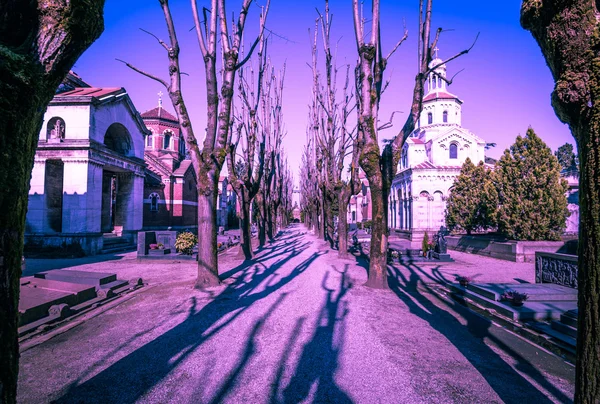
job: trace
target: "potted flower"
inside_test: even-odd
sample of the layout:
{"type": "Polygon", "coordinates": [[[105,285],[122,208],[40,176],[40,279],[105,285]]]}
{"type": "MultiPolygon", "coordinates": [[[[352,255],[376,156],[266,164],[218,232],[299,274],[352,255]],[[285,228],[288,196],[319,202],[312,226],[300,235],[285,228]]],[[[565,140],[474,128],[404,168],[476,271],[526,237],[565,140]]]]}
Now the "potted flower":
{"type": "Polygon", "coordinates": [[[528,300],[529,296],[525,293],[521,293],[517,291],[513,290],[506,290],[501,296],[501,300],[507,301],[509,302],[514,306],[522,306],[525,301],[528,300]]]}
{"type": "Polygon", "coordinates": [[[164,248],[164,244],[162,243],[158,243],[157,246],[158,249],[163,250],[164,248]]]}
{"type": "Polygon", "coordinates": [[[149,244],[149,248],[152,250],[154,250],[158,249],[158,244],[154,243],[153,244],[149,244]]]}
{"type": "Polygon", "coordinates": [[[473,278],[468,276],[458,276],[456,279],[459,283],[461,286],[466,288],[471,281],[472,283],[473,278]]]}

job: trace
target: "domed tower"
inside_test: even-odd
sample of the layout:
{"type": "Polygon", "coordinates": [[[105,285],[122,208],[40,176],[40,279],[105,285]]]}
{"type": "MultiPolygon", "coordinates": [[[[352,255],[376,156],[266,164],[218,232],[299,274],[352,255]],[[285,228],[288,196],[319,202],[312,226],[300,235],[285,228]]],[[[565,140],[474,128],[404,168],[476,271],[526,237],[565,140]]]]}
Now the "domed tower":
{"type": "Polygon", "coordinates": [[[179,123],[176,117],[163,108],[162,101],[162,92],[158,92],[158,106],[141,114],[143,121],[152,134],[146,138],[145,145],[145,151],[153,154],[157,157],[164,160],[172,160],[166,164],[172,168],[185,158],[185,144],[182,138],[179,123]]]}
{"type": "Polygon", "coordinates": [[[426,92],[423,101],[423,109],[419,121],[419,127],[423,127],[433,125],[461,125],[461,107],[462,101],[456,96],[447,90],[446,71],[446,66],[440,58],[437,57],[430,62],[429,68],[434,70],[428,76],[426,86],[426,92]]]}

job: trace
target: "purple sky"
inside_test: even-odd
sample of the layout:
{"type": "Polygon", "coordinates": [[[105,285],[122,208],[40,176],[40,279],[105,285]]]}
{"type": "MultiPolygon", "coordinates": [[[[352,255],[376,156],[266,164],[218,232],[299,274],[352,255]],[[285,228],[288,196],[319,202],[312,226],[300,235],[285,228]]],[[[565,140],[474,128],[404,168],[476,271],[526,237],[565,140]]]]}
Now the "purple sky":
{"type": "MultiPolygon", "coordinates": [[[[479,38],[472,52],[448,64],[449,76],[464,68],[449,89],[463,100],[463,126],[488,142],[497,142],[497,147],[487,151],[487,155],[497,159],[519,134],[524,135],[529,125],[554,150],[566,142],[574,143],[568,127],[559,122],[550,106],[550,96],[553,86],[552,78],[539,49],[530,34],[519,26],[520,1],[511,0],[487,3],[473,0],[434,1],[433,28],[441,27],[450,31],[443,33],[439,45],[439,56],[444,59],[469,46],[479,31],[479,38]]],[[[73,70],[94,87],[125,87],[140,113],[157,106],[157,93],[164,90],[159,84],[132,71],[114,59],[119,58],[164,78],[168,78],[165,50],[153,38],[138,29],[143,28],[168,41],[162,12],[157,0],[107,0],[105,10],[105,32],[79,60],[73,70]]],[[[272,0],[266,27],[279,36],[271,35],[269,49],[275,68],[287,64],[284,98],[284,117],[288,134],[284,142],[292,169],[297,170],[305,140],[307,108],[311,95],[311,71],[306,64],[311,59],[308,29],[313,29],[316,16],[315,7],[324,10],[324,1],[306,0],[272,0]]],[[[380,119],[387,121],[393,110],[408,111],[416,66],[416,37],[418,21],[418,1],[381,0],[383,51],[387,52],[402,35],[403,19],[409,31],[409,38],[397,51],[388,64],[387,77],[391,76],[391,83],[381,102],[380,119]]],[[[182,51],[181,56],[182,70],[191,76],[184,77],[182,90],[197,134],[203,133],[205,125],[205,94],[203,66],[193,26],[190,2],[185,0],[172,0],[171,5],[182,51]]],[[[355,63],[356,55],[353,29],[351,0],[332,0],[329,5],[334,16],[331,39],[338,42],[338,66],[355,63]]],[[[259,8],[253,4],[247,24],[246,44],[255,38],[259,8]]],[[[405,116],[396,114],[394,127],[380,133],[380,138],[390,138],[403,124],[405,116]]],[[[229,16],[233,12],[238,13],[241,1],[227,1],[229,16]]],[[[199,6],[209,6],[209,1],[198,0],[199,6]]],[[[174,112],[166,98],[164,107],[174,112]]]]}

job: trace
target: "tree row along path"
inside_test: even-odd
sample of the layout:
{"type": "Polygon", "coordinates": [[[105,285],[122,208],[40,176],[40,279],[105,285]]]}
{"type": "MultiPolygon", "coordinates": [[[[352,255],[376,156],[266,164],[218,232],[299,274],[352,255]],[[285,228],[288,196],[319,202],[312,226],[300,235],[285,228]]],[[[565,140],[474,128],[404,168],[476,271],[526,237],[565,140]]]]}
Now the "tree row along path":
{"type": "MultiPolygon", "coordinates": [[[[157,273],[161,267],[166,273],[154,287],[60,335],[22,353],[18,397],[20,402],[101,403],[216,403],[220,402],[273,403],[321,402],[338,403],[527,402],[572,402],[574,370],[566,363],[458,305],[429,292],[437,270],[423,271],[417,266],[390,269],[390,290],[366,289],[366,265],[355,259],[345,261],[301,226],[286,228],[274,243],[257,253],[253,262],[244,264],[232,257],[224,257],[224,285],[209,292],[192,289],[195,272],[194,264],[138,264],[132,259],[127,267],[157,273]]],[[[104,269],[118,268],[118,262],[104,263],[104,269]]]]}

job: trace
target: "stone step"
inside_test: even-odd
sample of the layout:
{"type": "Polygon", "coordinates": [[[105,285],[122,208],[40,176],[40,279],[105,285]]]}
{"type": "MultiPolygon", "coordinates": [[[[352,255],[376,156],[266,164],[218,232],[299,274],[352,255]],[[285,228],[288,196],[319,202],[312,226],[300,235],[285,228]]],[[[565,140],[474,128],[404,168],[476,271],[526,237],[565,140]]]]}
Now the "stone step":
{"type": "Polygon", "coordinates": [[[103,254],[118,253],[122,252],[133,251],[137,249],[137,246],[132,244],[118,244],[108,247],[104,246],[102,250],[100,250],[99,254],[103,254]]]}
{"type": "Polygon", "coordinates": [[[578,320],[578,314],[577,310],[571,310],[562,314],[560,320],[563,323],[571,327],[576,328],[577,328],[578,320]]]}
{"type": "Polygon", "coordinates": [[[468,289],[489,299],[499,301],[503,293],[508,290],[514,290],[521,293],[526,293],[529,297],[527,302],[544,302],[577,301],[577,290],[575,289],[553,284],[524,284],[520,283],[510,284],[470,283],[468,289]]]}
{"type": "Polygon", "coordinates": [[[558,341],[562,344],[564,348],[568,349],[572,354],[575,354],[576,343],[576,339],[568,335],[556,330],[550,325],[546,323],[533,323],[529,325],[537,331],[545,334],[549,336],[553,339],[558,341]]]}
{"type": "Polygon", "coordinates": [[[553,329],[562,333],[570,336],[576,339],[577,337],[577,328],[567,325],[559,321],[552,321],[551,324],[552,329],[553,329]]]}
{"type": "Polygon", "coordinates": [[[104,237],[103,240],[103,245],[106,246],[111,246],[117,244],[128,244],[130,243],[128,239],[127,238],[114,236],[115,237],[104,237]]]}
{"type": "Polygon", "coordinates": [[[97,287],[117,280],[115,275],[117,274],[92,272],[72,270],[64,270],[58,269],[44,272],[40,272],[34,275],[37,278],[67,282],[78,284],[92,285],[97,287]]]}
{"type": "Polygon", "coordinates": [[[471,284],[468,288],[464,288],[458,284],[449,284],[454,292],[470,299],[487,308],[492,309],[504,316],[516,321],[522,321],[533,320],[537,321],[548,320],[558,320],[561,314],[577,307],[577,301],[566,301],[546,302],[526,301],[524,305],[519,307],[513,306],[506,302],[493,300],[483,295],[479,294],[477,289],[473,289],[471,284]]]}

